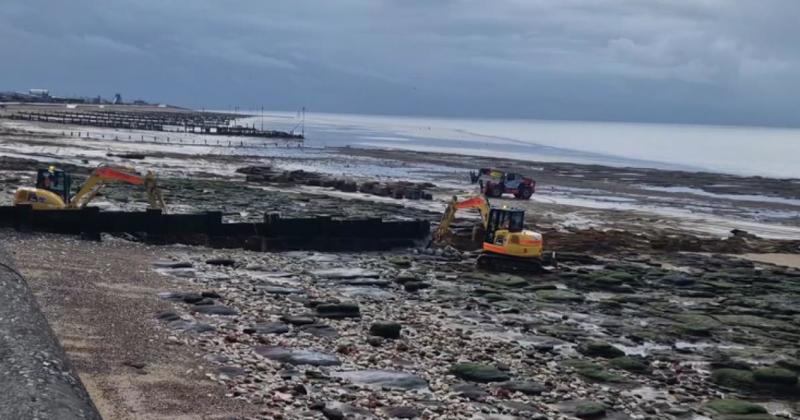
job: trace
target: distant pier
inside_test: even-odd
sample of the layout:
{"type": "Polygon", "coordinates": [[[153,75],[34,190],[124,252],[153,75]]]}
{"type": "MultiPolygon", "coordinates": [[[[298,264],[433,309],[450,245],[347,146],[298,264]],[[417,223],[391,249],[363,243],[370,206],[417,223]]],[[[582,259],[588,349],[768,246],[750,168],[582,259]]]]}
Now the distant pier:
{"type": "Polygon", "coordinates": [[[3,116],[8,119],[67,124],[85,126],[169,132],[180,132],[213,135],[257,137],[264,138],[276,138],[294,140],[304,140],[304,135],[291,132],[273,130],[264,130],[249,126],[231,125],[239,115],[221,113],[172,111],[168,112],[148,111],[93,111],[83,110],[77,111],[35,110],[20,110],[3,116]]]}

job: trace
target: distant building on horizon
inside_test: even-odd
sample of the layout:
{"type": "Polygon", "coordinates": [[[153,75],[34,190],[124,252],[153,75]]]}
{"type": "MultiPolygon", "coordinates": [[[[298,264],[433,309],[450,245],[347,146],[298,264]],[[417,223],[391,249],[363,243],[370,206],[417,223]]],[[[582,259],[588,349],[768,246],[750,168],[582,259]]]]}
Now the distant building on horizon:
{"type": "Polygon", "coordinates": [[[50,97],[49,90],[47,89],[41,89],[31,88],[33,89],[29,89],[29,95],[34,97],[43,98],[48,98],[50,97]]]}

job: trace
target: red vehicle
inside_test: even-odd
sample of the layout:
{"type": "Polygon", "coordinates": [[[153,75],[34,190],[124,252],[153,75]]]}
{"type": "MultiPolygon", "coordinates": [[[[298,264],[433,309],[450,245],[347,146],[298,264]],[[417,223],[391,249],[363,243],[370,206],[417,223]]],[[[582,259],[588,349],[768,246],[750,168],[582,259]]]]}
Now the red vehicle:
{"type": "Polygon", "coordinates": [[[499,198],[504,194],[513,194],[515,198],[528,200],[535,191],[536,182],[531,178],[515,173],[506,172],[490,168],[482,168],[477,173],[473,172],[470,173],[471,179],[473,183],[479,183],[482,193],[489,197],[499,198]]]}

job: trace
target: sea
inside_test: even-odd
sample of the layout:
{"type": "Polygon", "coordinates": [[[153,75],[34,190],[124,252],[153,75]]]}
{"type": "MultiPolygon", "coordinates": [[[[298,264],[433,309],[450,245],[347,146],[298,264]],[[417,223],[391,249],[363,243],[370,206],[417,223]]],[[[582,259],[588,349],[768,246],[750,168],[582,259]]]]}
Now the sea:
{"type": "Polygon", "coordinates": [[[481,156],[492,156],[530,161],[583,163],[616,166],[715,172],[739,175],[784,178],[800,178],[800,129],[728,126],[508,119],[442,118],[315,113],[279,112],[256,112],[250,114],[255,116],[239,120],[240,123],[271,129],[305,131],[306,145],[320,147],[357,147],[384,148],[481,156]]]}

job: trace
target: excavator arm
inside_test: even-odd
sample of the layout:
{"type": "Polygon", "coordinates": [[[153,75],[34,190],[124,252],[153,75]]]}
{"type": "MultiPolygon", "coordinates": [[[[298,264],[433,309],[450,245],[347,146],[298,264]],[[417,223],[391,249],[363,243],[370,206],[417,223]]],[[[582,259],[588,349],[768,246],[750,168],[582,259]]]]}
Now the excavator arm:
{"type": "Polygon", "coordinates": [[[135,185],[144,185],[147,194],[150,207],[155,208],[159,208],[165,211],[166,207],[161,193],[156,184],[156,175],[151,171],[144,177],[139,176],[129,169],[125,168],[116,168],[104,166],[95,169],[80,189],[70,201],[67,207],[74,208],[83,208],[95,197],[104,184],[111,182],[120,182],[135,185]]]}
{"type": "Polygon", "coordinates": [[[460,209],[477,208],[481,215],[483,226],[485,229],[488,225],[489,211],[489,204],[487,199],[481,195],[460,201],[454,195],[445,210],[442,218],[433,238],[435,242],[440,243],[446,238],[450,226],[455,218],[456,212],[460,209]]]}

